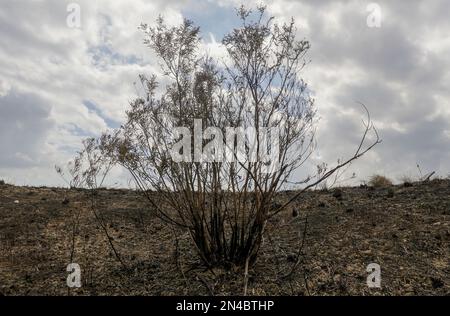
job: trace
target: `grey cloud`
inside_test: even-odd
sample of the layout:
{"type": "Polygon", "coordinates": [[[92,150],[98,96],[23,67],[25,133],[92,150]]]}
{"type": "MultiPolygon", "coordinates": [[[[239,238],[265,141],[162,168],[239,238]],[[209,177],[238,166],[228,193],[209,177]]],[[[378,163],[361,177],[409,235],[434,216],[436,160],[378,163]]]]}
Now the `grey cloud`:
{"type": "Polygon", "coordinates": [[[51,0],[31,3],[28,1],[19,0],[17,1],[2,1],[2,10],[5,14],[0,14],[0,30],[1,34],[0,41],[2,47],[2,51],[11,54],[18,56],[28,55],[32,53],[36,55],[51,52],[58,55],[63,55],[68,48],[67,46],[76,44],[68,42],[61,43],[57,38],[50,36],[49,30],[67,30],[66,19],[67,14],[66,9],[68,2],[51,0]]]}
{"type": "Polygon", "coordinates": [[[448,163],[450,159],[450,138],[445,134],[445,130],[448,129],[449,124],[447,120],[443,118],[436,118],[429,120],[419,120],[405,133],[400,132],[393,129],[387,129],[383,131],[383,135],[384,143],[377,150],[384,159],[383,160],[386,165],[386,170],[398,168],[397,173],[405,173],[407,169],[413,169],[418,163],[424,172],[428,172],[435,171],[442,175],[449,174],[448,163]],[[397,167],[402,165],[402,169],[397,167]]]}
{"type": "Polygon", "coordinates": [[[6,96],[0,97],[0,166],[5,167],[29,167],[38,165],[43,157],[43,148],[45,145],[47,133],[50,131],[54,124],[50,116],[51,107],[43,99],[31,94],[26,94],[11,90],[6,96]]]}
{"type": "Polygon", "coordinates": [[[396,178],[407,169],[415,168],[415,164],[419,163],[423,169],[439,171],[441,175],[446,175],[450,169],[450,113],[448,105],[450,94],[450,46],[444,42],[450,27],[448,16],[450,2],[438,0],[430,1],[376,1],[382,9],[382,28],[369,28],[366,24],[367,12],[366,7],[371,1],[334,1],[324,0],[306,2],[286,1],[290,10],[283,10],[283,3],[274,3],[285,17],[292,15],[300,21],[307,21],[308,28],[299,31],[311,41],[310,57],[312,61],[306,72],[314,72],[315,67],[322,69],[325,77],[316,74],[310,84],[319,100],[321,95],[327,94],[326,103],[316,103],[327,124],[319,125],[319,149],[324,160],[330,162],[346,153],[351,153],[361,130],[358,124],[364,114],[354,110],[356,101],[361,101],[369,107],[373,120],[380,122],[378,127],[383,143],[375,148],[372,154],[359,161],[355,170],[367,176],[376,172],[386,173],[396,178]],[[327,18],[327,12],[332,14],[332,20],[327,18]],[[441,44],[438,37],[443,35],[441,44]],[[357,74],[354,79],[350,74],[357,74]]]}
{"type": "MultiPolygon", "coordinates": [[[[354,171],[364,176],[381,171],[394,177],[419,162],[424,170],[438,169],[444,176],[450,169],[450,106],[450,43],[447,38],[450,27],[450,0],[374,1],[381,6],[383,17],[381,28],[369,28],[366,24],[367,12],[366,7],[371,1],[318,0],[312,1],[277,0],[269,2],[275,14],[287,18],[293,16],[299,21],[307,21],[307,28],[299,30],[299,36],[309,39],[312,45],[309,57],[313,62],[304,70],[311,75],[310,88],[314,90],[323,124],[319,126],[319,151],[322,158],[330,163],[353,152],[361,134],[361,120],[365,114],[354,101],[362,101],[369,107],[373,119],[381,123],[379,129],[383,142],[369,155],[356,164],[354,171]]],[[[53,165],[44,152],[50,134],[55,148],[60,148],[82,130],[89,132],[106,127],[105,121],[120,121],[119,113],[128,99],[132,97],[132,81],[145,69],[153,72],[155,62],[150,53],[141,43],[141,34],[135,29],[140,22],[151,22],[158,13],[200,10],[204,15],[200,18],[205,35],[219,27],[212,26],[220,15],[234,16],[236,1],[222,2],[167,1],[97,2],[81,0],[83,29],[79,32],[67,29],[65,22],[67,1],[53,0],[32,2],[20,0],[16,1],[3,1],[0,16],[0,79],[15,89],[0,99],[0,169],[27,168],[37,164],[48,164],[47,172],[53,174],[53,165]],[[93,62],[92,47],[106,47],[111,50],[104,56],[95,51],[109,67],[100,71],[93,62]],[[98,19],[102,14],[111,17],[110,26],[98,19]],[[125,56],[116,66],[110,56],[125,56]],[[84,99],[93,102],[89,112],[83,104],[84,99]],[[51,132],[59,128],[67,132],[69,136],[51,132]],[[53,112],[44,96],[52,100],[53,112]],[[18,90],[35,92],[29,95],[18,90]],[[63,127],[67,125],[74,126],[74,130],[63,127]],[[206,11],[204,7],[214,7],[206,11]]],[[[227,23],[220,23],[220,30],[227,27],[227,23]]]]}

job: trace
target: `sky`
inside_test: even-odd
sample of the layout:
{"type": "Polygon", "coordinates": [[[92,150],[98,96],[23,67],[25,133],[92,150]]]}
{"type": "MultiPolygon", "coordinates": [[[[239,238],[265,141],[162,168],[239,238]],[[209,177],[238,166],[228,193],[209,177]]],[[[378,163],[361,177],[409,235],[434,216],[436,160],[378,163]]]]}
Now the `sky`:
{"type": "MultiPolygon", "coordinates": [[[[160,74],[157,60],[149,48],[143,45],[143,33],[137,28],[142,22],[152,24],[160,14],[171,24],[180,23],[185,16],[201,27],[203,48],[211,55],[221,54],[220,38],[239,24],[234,11],[241,3],[234,0],[117,0],[113,1],[15,0],[0,0],[0,179],[18,185],[64,186],[64,182],[55,171],[54,166],[66,164],[81,147],[81,140],[119,126],[123,122],[128,104],[139,93],[135,85],[139,74],[160,74]]],[[[244,1],[247,6],[266,4],[268,13],[281,22],[294,18],[298,28],[298,38],[310,40],[311,48],[307,56],[310,62],[301,74],[313,94],[320,119],[317,128],[317,150],[308,168],[320,162],[335,163],[337,159],[349,157],[356,148],[363,129],[364,112],[358,102],[366,104],[383,142],[347,170],[356,174],[356,183],[367,180],[372,174],[381,174],[397,182],[406,176],[414,178],[432,171],[445,178],[450,172],[450,45],[450,0],[370,1],[317,0],[311,1],[278,0],[273,1],[244,1]]],[[[129,177],[124,170],[116,169],[110,177],[111,186],[122,187],[130,185],[129,177]]]]}

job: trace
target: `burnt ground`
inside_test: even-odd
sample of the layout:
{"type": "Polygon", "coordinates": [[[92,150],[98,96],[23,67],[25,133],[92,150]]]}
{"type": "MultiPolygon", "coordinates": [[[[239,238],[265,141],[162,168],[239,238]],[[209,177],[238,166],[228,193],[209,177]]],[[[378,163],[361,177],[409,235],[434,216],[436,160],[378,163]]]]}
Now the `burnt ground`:
{"type": "MultiPolygon", "coordinates": [[[[249,271],[248,294],[253,295],[450,295],[450,180],[435,180],[430,182],[379,188],[362,187],[340,188],[342,195],[337,190],[308,192],[291,208],[269,223],[266,236],[256,265],[249,271]],[[378,263],[381,267],[381,289],[368,288],[366,266],[371,263],[378,263]],[[297,253],[302,243],[306,217],[308,222],[305,239],[299,257],[297,253]],[[296,262],[298,267],[291,272],[296,262]],[[299,215],[294,217],[294,209],[299,215]]],[[[100,190],[97,197],[98,205],[97,210],[125,266],[118,261],[112,250],[102,227],[94,217],[85,191],[61,189],[21,187],[0,184],[0,295],[243,295],[243,271],[204,270],[193,250],[187,232],[174,230],[161,222],[140,196],[136,192],[125,190],[100,190]],[[72,261],[79,264],[82,271],[82,288],[68,290],[66,266],[72,261]],[[77,229],[72,229],[79,213],[77,229]],[[75,246],[71,261],[72,240],[75,246]]],[[[282,192],[277,199],[281,202],[294,193],[282,192]]]]}

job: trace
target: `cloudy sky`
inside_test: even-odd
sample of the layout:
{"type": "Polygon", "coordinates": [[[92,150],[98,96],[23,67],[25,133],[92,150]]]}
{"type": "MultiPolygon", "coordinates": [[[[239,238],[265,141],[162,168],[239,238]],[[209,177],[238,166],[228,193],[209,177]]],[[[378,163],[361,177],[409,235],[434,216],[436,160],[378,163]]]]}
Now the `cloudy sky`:
{"type": "MultiPolygon", "coordinates": [[[[20,185],[64,185],[54,170],[54,164],[63,165],[80,147],[81,139],[120,125],[129,101],[137,94],[134,84],[140,74],[158,73],[158,64],[151,51],[142,44],[143,34],[137,28],[141,22],[152,23],[160,13],[171,23],[179,23],[183,16],[192,19],[201,27],[204,47],[213,55],[220,52],[220,41],[223,35],[237,25],[234,8],[240,5],[240,1],[214,0],[95,0],[66,1],[62,0],[0,0],[0,179],[20,185]],[[80,8],[80,26],[73,16],[80,8]]],[[[312,163],[320,161],[332,163],[339,157],[345,157],[354,150],[362,130],[361,121],[364,114],[357,102],[363,102],[370,110],[383,142],[366,156],[352,166],[351,172],[356,172],[358,182],[376,173],[398,180],[405,176],[418,176],[417,163],[424,173],[434,171],[443,176],[450,174],[450,18],[450,0],[377,1],[352,1],[320,0],[308,1],[278,0],[257,2],[266,4],[269,13],[281,21],[294,17],[299,28],[298,36],[309,40],[312,46],[308,56],[311,62],[302,74],[313,92],[320,117],[317,154],[312,163]]],[[[115,186],[127,186],[128,176],[118,170],[113,176],[115,186]]]]}

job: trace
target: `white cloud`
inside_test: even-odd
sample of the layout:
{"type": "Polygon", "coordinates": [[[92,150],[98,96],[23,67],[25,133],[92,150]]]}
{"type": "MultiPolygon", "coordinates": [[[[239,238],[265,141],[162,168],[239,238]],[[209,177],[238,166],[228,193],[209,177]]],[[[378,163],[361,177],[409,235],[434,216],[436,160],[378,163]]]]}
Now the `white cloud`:
{"type": "Polygon", "coordinates": [[[384,142],[367,156],[360,160],[349,172],[357,171],[360,180],[374,173],[386,174],[397,180],[408,170],[415,169],[418,162],[424,170],[435,170],[442,175],[446,175],[450,168],[450,145],[448,137],[444,136],[450,125],[449,95],[450,77],[450,50],[448,39],[449,21],[442,12],[448,12],[450,5],[448,1],[413,1],[409,2],[377,1],[382,11],[382,23],[380,28],[369,28],[366,23],[367,13],[366,8],[370,1],[318,1],[302,2],[284,0],[267,2],[270,12],[277,17],[286,18],[292,15],[300,24],[299,33],[311,41],[312,47],[309,55],[312,61],[305,71],[304,77],[315,93],[319,113],[323,118],[320,124],[318,138],[321,157],[331,163],[336,156],[349,154],[356,144],[356,137],[360,135],[360,119],[364,117],[355,101],[362,101],[368,106],[384,142]]]}
{"type": "MultiPolygon", "coordinates": [[[[54,163],[61,164],[73,155],[84,135],[94,135],[108,128],[108,123],[122,121],[128,101],[137,93],[133,84],[139,74],[158,73],[157,63],[150,50],[142,44],[143,34],[137,28],[141,22],[152,23],[160,13],[173,25],[181,20],[183,12],[197,10],[205,23],[203,49],[213,56],[225,56],[219,39],[207,26],[217,26],[217,11],[224,16],[234,15],[234,9],[241,1],[209,0],[160,1],[133,0],[125,1],[75,1],[81,6],[81,29],[70,29],[66,24],[68,0],[3,1],[0,16],[0,112],[0,146],[0,178],[11,179],[19,184],[61,184],[53,170],[54,163]],[[209,18],[208,13],[215,11],[215,18],[209,18]]],[[[383,144],[355,165],[351,172],[356,171],[362,179],[377,171],[396,178],[414,169],[417,162],[426,170],[436,170],[445,176],[450,168],[450,112],[449,101],[450,71],[449,2],[444,0],[418,1],[378,1],[383,15],[381,28],[368,28],[366,24],[368,1],[314,1],[272,0],[267,2],[269,13],[286,22],[293,15],[299,27],[299,37],[310,40],[312,47],[308,56],[312,61],[306,68],[303,75],[312,90],[322,119],[319,128],[319,156],[330,163],[353,150],[360,132],[362,113],[354,101],[362,101],[368,106],[384,140],[383,144]]],[[[252,1],[253,5],[262,1],[252,1]]]]}
{"type": "MultiPolygon", "coordinates": [[[[38,177],[29,177],[24,166],[21,171],[22,176],[18,179],[18,170],[7,167],[3,160],[12,159],[11,152],[15,151],[17,144],[2,142],[1,169],[0,177],[14,178],[21,183],[47,183],[54,184],[53,169],[54,164],[63,164],[80,146],[81,138],[87,135],[95,135],[108,128],[107,121],[120,121],[124,116],[124,110],[130,100],[136,93],[133,83],[139,74],[156,72],[155,63],[149,50],[142,44],[143,34],[137,28],[143,19],[154,21],[158,14],[163,14],[173,23],[180,21],[182,17],[177,8],[181,2],[161,1],[77,1],[81,9],[81,29],[69,28],[66,23],[68,1],[10,1],[2,2],[2,13],[0,17],[0,96],[7,96],[13,91],[20,95],[33,95],[36,100],[44,100],[49,109],[49,118],[53,123],[44,129],[32,131],[29,127],[15,132],[25,137],[37,136],[41,142],[39,146],[40,154],[52,152],[52,155],[45,155],[45,166],[40,170],[44,176],[38,177]],[[98,111],[86,108],[86,101],[96,105],[98,111]]],[[[39,121],[30,112],[38,107],[32,101],[25,105],[30,113],[20,113],[12,119],[19,123],[24,119],[32,122],[39,121]]],[[[5,97],[0,106],[2,110],[11,112],[12,103],[5,97]]],[[[37,156],[16,155],[18,161],[37,161],[37,156]]],[[[0,128],[2,135],[7,135],[7,127],[4,123],[0,128]]]]}

